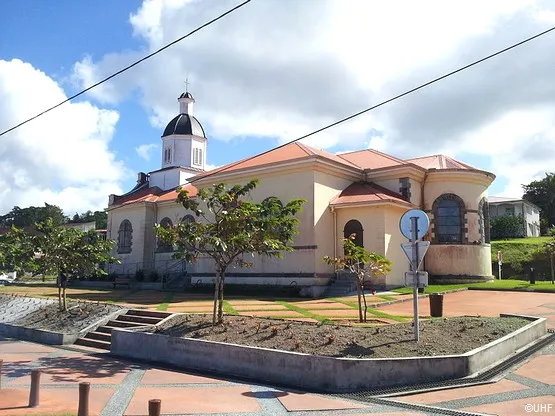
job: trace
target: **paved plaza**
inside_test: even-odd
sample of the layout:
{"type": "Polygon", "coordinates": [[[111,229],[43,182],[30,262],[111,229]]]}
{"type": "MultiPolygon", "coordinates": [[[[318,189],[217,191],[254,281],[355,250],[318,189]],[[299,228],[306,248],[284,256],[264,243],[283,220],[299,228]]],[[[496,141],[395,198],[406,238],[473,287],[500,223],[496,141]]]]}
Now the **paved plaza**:
{"type": "MultiPolygon", "coordinates": [[[[422,393],[366,402],[350,400],[331,395],[322,395],[201,374],[162,368],[148,364],[122,360],[90,350],[52,347],[4,338],[0,338],[0,359],[4,360],[0,393],[0,416],[13,415],[76,415],[78,403],[78,383],[84,381],[91,382],[90,414],[106,416],[127,415],[148,415],[148,399],[162,399],[162,414],[169,415],[202,414],[241,415],[388,415],[392,416],[449,414],[444,409],[459,409],[457,414],[536,415],[555,415],[555,345],[551,344],[504,374],[495,382],[476,386],[422,393]],[[40,406],[36,408],[28,408],[30,381],[30,369],[42,368],[40,406]]],[[[466,291],[445,295],[445,315],[497,315],[501,312],[533,314],[544,316],[553,324],[555,315],[555,294],[542,294],[466,291]]],[[[383,306],[384,312],[404,314],[411,310],[411,302],[383,306]]],[[[426,315],[427,300],[422,299],[421,312],[426,315]]]]}

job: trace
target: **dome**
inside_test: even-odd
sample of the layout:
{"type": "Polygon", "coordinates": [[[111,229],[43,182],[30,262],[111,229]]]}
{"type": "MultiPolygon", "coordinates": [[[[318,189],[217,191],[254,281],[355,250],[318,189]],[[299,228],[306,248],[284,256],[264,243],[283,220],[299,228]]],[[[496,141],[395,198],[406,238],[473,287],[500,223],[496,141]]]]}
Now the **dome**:
{"type": "Polygon", "coordinates": [[[181,113],[170,121],[166,127],[162,136],[163,137],[169,136],[174,134],[183,135],[194,135],[206,138],[204,130],[202,126],[198,120],[193,116],[183,113],[181,113]]]}
{"type": "Polygon", "coordinates": [[[186,98],[192,99],[194,100],[193,96],[189,92],[185,92],[180,95],[179,99],[186,98]]]}

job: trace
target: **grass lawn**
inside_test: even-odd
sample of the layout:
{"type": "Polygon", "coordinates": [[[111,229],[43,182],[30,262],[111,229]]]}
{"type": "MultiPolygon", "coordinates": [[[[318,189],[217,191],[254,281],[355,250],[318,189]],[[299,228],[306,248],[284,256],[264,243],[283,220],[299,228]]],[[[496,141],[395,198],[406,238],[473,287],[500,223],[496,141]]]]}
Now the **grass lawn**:
{"type": "Polygon", "coordinates": [[[498,240],[491,241],[491,244],[519,244],[540,245],[553,239],[552,237],[544,236],[542,237],[536,237],[518,238],[498,240]]]}
{"type": "Polygon", "coordinates": [[[551,281],[538,281],[534,284],[530,284],[530,281],[514,280],[496,280],[491,283],[481,283],[470,285],[469,289],[480,289],[503,290],[515,290],[538,291],[547,291],[555,293],[555,284],[552,284],[551,281]]]}
{"type": "MultiPolygon", "coordinates": [[[[538,281],[533,285],[528,282],[530,281],[514,280],[497,280],[497,279],[491,282],[468,284],[457,284],[431,285],[427,286],[424,291],[425,294],[445,292],[451,290],[468,288],[469,289],[509,290],[543,291],[547,291],[555,293],[555,285],[548,281],[538,281]]],[[[412,294],[412,288],[405,287],[403,288],[395,289],[392,291],[402,294],[412,294]]]]}

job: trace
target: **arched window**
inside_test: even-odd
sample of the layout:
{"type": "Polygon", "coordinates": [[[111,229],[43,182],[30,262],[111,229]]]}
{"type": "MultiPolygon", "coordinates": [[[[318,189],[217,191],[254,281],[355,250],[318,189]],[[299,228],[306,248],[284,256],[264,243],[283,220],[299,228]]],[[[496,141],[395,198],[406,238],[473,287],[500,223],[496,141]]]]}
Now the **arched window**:
{"type": "Polygon", "coordinates": [[[482,237],[484,243],[490,243],[491,241],[490,215],[489,212],[489,204],[486,198],[482,198],[479,205],[480,229],[480,233],[482,237]]]}
{"type": "Polygon", "coordinates": [[[182,222],[186,224],[189,223],[194,223],[196,222],[194,216],[190,214],[186,214],[182,219],[182,222]]]}
{"type": "Polygon", "coordinates": [[[443,194],[435,200],[433,205],[434,225],[434,242],[439,243],[463,243],[464,231],[464,203],[461,198],[453,194],[443,194]]]}
{"type": "Polygon", "coordinates": [[[118,253],[130,253],[132,245],[132,226],[130,221],[126,219],[121,222],[118,232],[118,245],[117,249],[118,253]]]}
{"type": "Polygon", "coordinates": [[[352,219],[345,224],[344,231],[344,238],[349,238],[353,234],[355,234],[355,238],[354,241],[357,246],[362,247],[364,246],[363,241],[363,231],[362,224],[358,220],[352,219]]]}
{"type": "MultiPolygon", "coordinates": [[[[172,252],[173,248],[172,244],[167,243],[163,241],[160,239],[158,239],[158,244],[157,251],[160,252],[172,252]]],[[[168,217],[164,217],[160,222],[160,226],[166,229],[170,228],[173,226],[172,222],[168,217]]]]}

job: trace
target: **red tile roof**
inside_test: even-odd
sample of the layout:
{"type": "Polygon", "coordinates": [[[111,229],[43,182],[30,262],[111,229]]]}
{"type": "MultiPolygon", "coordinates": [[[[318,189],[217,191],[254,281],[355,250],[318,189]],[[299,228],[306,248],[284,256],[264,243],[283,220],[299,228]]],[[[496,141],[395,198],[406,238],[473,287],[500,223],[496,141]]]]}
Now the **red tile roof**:
{"type": "Polygon", "coordinates": [[[281,162],[305,159],[316,157],[329,160],[351,168],[359,169],[359,166],[339,156],[323,150],[317,149],[299,142],[293,142],[273,150],[217,168],[212,170],[195,176],[192,180],[202,179],[204,177],[218,173],[231,172],[243,169],[259,167],[281,162]]]}
{"type": "Polygon", "coordinates": [[[370,149],[365,149],[363,150],[340,154],[338,156],[358,166],[363,169],[376,169],[388,167],[405,165],[407,163],[402,160],[378,151],[370,149]]]}
{"type": "Polygon", "coordinates": [[[391,202],[406,205],[412,205],[404,199],[401,195],[397,193],[376,184],[369,182],[355,182],[350,185],[331,201],[330,205],[334,206],[346,204],[357,204],[368,203],[391,202]]]}
{"type": "MultiPolygon", "coordinates": [[[[176,200],[178,193],[175,189],[164,191],[157,187],[150,187],[141,189],[129,194],[121,196],[116,196],[113,205],[118,205],[118,206],[144,202],[160,202],[176,200]]],[[[192,185],[188,184],[182,188],[189,191],[189,196],[196,196],[198,190],[192,185]]]]}
{"type": "Polygon", "coordinates": [[[469,165],[458,161],[450,157],[443,155],[433,155],[431,156],[427,156],[409,159],[406,160],[406,162],[412,163],[422,167],[426,169],[454,169],[475,170],[479,170],[469,165]]]}

